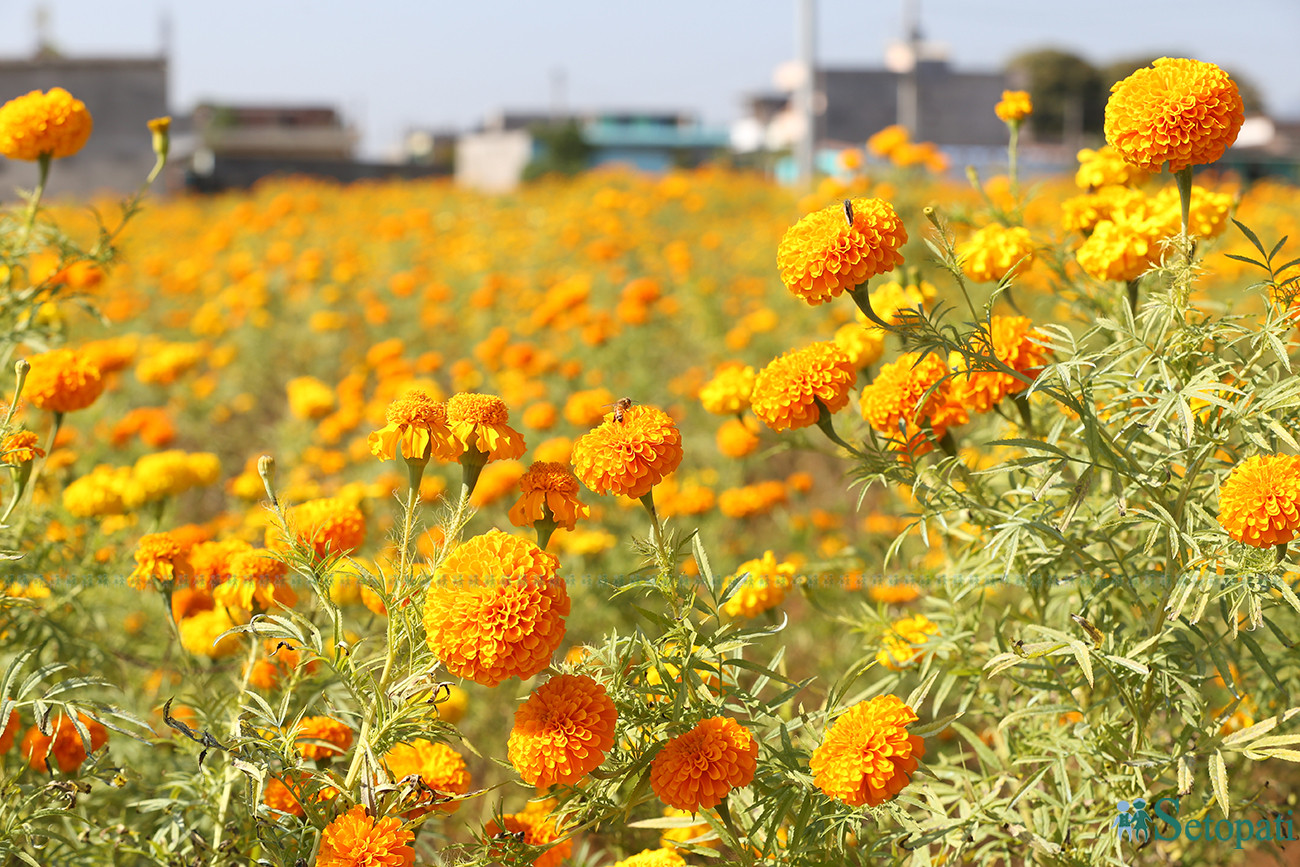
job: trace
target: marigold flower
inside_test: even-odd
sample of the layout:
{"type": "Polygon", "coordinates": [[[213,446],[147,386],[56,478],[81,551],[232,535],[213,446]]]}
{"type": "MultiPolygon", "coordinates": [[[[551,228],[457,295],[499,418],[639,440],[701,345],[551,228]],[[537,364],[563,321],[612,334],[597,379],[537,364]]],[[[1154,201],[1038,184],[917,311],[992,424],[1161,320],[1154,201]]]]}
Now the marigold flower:
{"type": "Polygon", "coordinates": [[[747,416],[748,422],[737,419],[729,419],[720,426],[716,434],[716,441],[719,451],[724,455],[731,458],[742,458],[754,452],[761,443],[751,419],[747,416]]]}
{"type": "Polygon", "coordinates": [[[1259,549],[1290,543],[1300,528],[1300,457],[1292,455],[1256,455],[1236,466],[1219,489],[1219,522],[1233,539],[1259,549]]]}
{"type": "Polygon", "coordinates": [[[1128,220],[1103,220],[1096,223],[1088,237],[1075,253],[1079,265],[1091,277],[1100,281],[1134,281],[1152,267],[1159,250],[1144,226],[1128,220]]]}
{"type": "Polygon", "coordinates": [[[271,809],[297,817],[305,816],[305,811],[300,801],[296,790],[289,787],[284,780],[278,777],[271,777],[267,782],[264,790],[262,803],[271,809]]]}
{"type": "Polygon", "coordinates": [[[734,789],[748,786],[754,777],[759,749],[757,740],[750,731],[732,719],[720,716],[703,720],[691,730],[670,740],[656,756],[651,765],[651,787],[666,805],[695,812],[714,807],[734,789]]]}
{"type": "Polygon", "coordinates": [[[1075,175],[1076,186],[1089,191],[1109,186],[1127,186],[1143,179],[1146,174],[1142,169],[1127,162],[1115,148],[1107,145],[1096,150],[1085,148],[1078,151],[1077,158],[1079,165],[1075,175]]]}
{"type": "Polygon", "coordinates": [[[302,376],[290,380],[286,386],[290,411],[295,417],[306,420],[318,419],[327,415],[335,408],[335,392],[325,383],[316,377],[302,376]]]}
{"type": "Polygon", "coordinates": [[[846,290],[852,290],[875,276],[889,271],[903,263],[901,249],[908,239],[904,226],[890,204],[880,199],[859,198],[850,201],[852,219],[842,203],[806,215],[786,232],[778,247],[778,265],[783,282],[789,290],[810,304],[816,305],[829,301],[846,290]]]}
{"type": "Polygon", "coordinates": [[[533,690],[528,700],[516,710],[514,724],[508,742],[508,757],[524,781],[542,788],[557,784],[574,784],[598,767],[613,744],[617,710],[602,685],[586,675],[557,675],[533,690]]]}
{"type": "Polygon", "coordinates": [[[67,349],[59,349],[28,357],[31,367],[24,390],[24,396],[38,408],[56,413],[66,413],[90,407],[102,393],[104,385],[99,368],[83,354],[67,349]]]}
{"type": "Polygon", "coordinates": [[[19,430],[7,436],[0,445],[0,464],[11,466],[16,466],[33,461],[37,457],[43,457],[47,454],[44,449],[39,446],[39,438],[37,434],[31,431],[19,430]]]}
{"type": "Polygon", "coordinates": [[[876,654],[877,663],[892,670],[900,670],[921,655],[920,645],[927,643],[930,635],[939,634],[938,626],[923,615],[919,614],[912,617],[902,618],[893,624],[890,631],[882,640],[882,647],[876,654]]]}
{"type": "Polygon", "coordinates": [[[453,396],[447,403],[447,424],[458,443],[458,453],[475,449],[485,455],[488,461],[520,458],[526,449],[522,435],[507,425],[508,410],[504,401],[493,395],[470,393],[461,393],[453,396]]]}
{"type": "Polygon", "coordinates": [[[511,834],[523,834],[523,844],[530,846],[543,846],[551,843],[555,844],[534,861],[531,867],[558,867],[572,852],[573,844],[571,839],[560,840],[560,835],[555,822],[549,813],[551,801],[541,802],[530,802],[524,810],[517,813],[503,815],[504,829],[493,819],[484,826],[485,835],[490,839],[504,832],[511,834]]]}
{"type": "Polygon", "coordinates": [[[13,746],[18,731],[21,726],[20,718],[16,710],[11,709],[6,723],[0,731],[0,756],[6,754],[13,746]]]}
{"type": "Polygon", "coordinates": [[[190,584],[193,580],[193,573],[189,560],[189,547],[181,544],[170,534],[164,532],[145,535],[139,540],[135,554],[136,567],[128,578],[128,584],[134,589],[143,591],[152,579],[162,584],[190,584]]]}
{"type": "Polygon", "coordinates": [[[84,146],[93,129],[93,119],[82,101],[75,99],[66,89],[55,87],[46,92],[35,90],[9,101],[0,107],[0,153],[11,159],[35,161],[44,156],[62,158],[74,155],[84,146]]]}
{"type": "Polygon", "coordinates": [[[570,603],[564,580],[557,574],[558,560],[530,542],[494,529],[461,544],[446,558],[432,579],[425,605],[424,616],[429,646],[451,673],[492,687],[511,677],[530,678],[546,667],[563,637],[570,603]]]}
{"type": "Polygon", "coordinates": [[[1128,162],[1150,172],[1159,172],[1167,162],[1171,174],[1190,166],[1215,162],[1236,139],[1244,118],[1243,102],[1237,86],[1225,72],[1214,64],[1194,60],[1163,57],[1113,85],[1105,111],[1104,128],[1106,139],[1128,162]]]}
{"type": "Polygon", "coordinates": [[[253,550],[249,543],[237,538],[232,538],[218,541],[208,541],[195,544],[189,551],[189,559],[193,572],[193,581],[195,586],[204,589],[210,589],[230,579],[232,575],[231,560],[235,554],[253,550]]]}
{"type": "Polygon", "coordinates": [[[884,695],[859,703],[838,718],[813,754],[810,763],[816,785],[829,796],[854,806],[868,805],[875,807],[896,796],[909,782],[925,752],[923,739],[907,733],[905,726],[919,719],[914,711],[895,695],[884,695]]]}
{"type": "Polygon", "coordinates": [[[460,802],[456,800],[439,801],[438,795],[459,795],[467,792],[472,781],[462,756],[448,745],[418,738],[408,743],[400,743],[391,748],[382,760],[396,782],[416,774],[427,789],[422,789],[415,809],[406,814],[412,817],[435,810],[451,813],[459,808],[460,802]]]}
{"type": "Polygon", "coordinates": [[[788,501],[788,492],[785,484],[778,480],[766,480],[757,483],[723,491],[718,497],[718,509],[724,515],[731,518],[742,519],[766,514],[778,505],[788,501]]]}
{"type": "Polygon", "coordinates": [[[883,354],[884,346],[884,331],[878,327],[866,327],[856,322],[849,322],[838,328],[832,340],[845,354],[854,368],[859,370],[877,362],[883,354]]]}
{"type": "MultiPolygon", "coordinates": [[[[322,498],[304,502],[287,510],[287,524],[296,535],[298,543],[311,547],[319,558],[348,554],[361,547],[365,540],[366,528],[364,515],[354,504],[338,498],[322,498]]],[[[268,527],[266,533],[267,548],[278,548],[288,545],[279,527],[268,527]]]]}
{"type": "Polygon", "coordinates": [[[392,402],[387,409],[386,426],[369,434],[368,443],[371,454],[383,460],[393,460],[399,456],[414,460],[426,460],[431,456],[443,461],[454,461],[465,448],[452,434],[447,421],[447,404],[437,400],[425,390],[413,390],[392,402]]]}
{"type": "Polygon", "coordinates": [[[890,158],[896,149],[910,142],[910,136],[905,126],[895,124],[886,127],[869,137],[866,143],[866,147],[871,153],[886,158],[890,158]]]}
{"type": "MultiPolygon", "coordinates": [[[[666,848],[689,843],[693,845],[717,848],[719,841],[716,834],[708,823],[702,819],[689,825],[664,829],[660,837],[660,846],[666,848]]],[[[690,817],[696,815],[688,811],[666,806],[662,814],[666,817],[690,817]]]]}
{"type": "Polygon", "coordinates": [[[563,416],[569,423],[577,427],[590,427],[599,423],[616,399],[612,392],[604,388],[595,388],[573,392],[567,397],[563,410],[563,416]]]}
{"type": "Polygon", "coordinates": [[[686,861],[674,849],[666,848],[654,849],[648,849],[617,862],[612,867],[685,867],[686,861]]]}
{"type": "Polygon", "coordinates": [[[287,582],[289,565],[264,549],[255,549],[250,546],[240,550],[232,550],[226,562],[230,578],[214,588],[212,594],[216,604],[244,611],[267,611],[278,605],[290,607],[296,603],[297,595],[287,582]]]}
{"type": "Polygon", "coordinates": [[[726,582],[729,586],[734,581],[741,579],[741,584],[723,606],[723,611],[729,617],[754,617],[781,604],[795,579],[796,566],[789,562],[777,562],[773,552],[768,549],[761,558],[743,562],[726,582]]]}
{"type": "Polygon", "coordinates": [[[998,118],[1007,123],[1018,123],[1031,114],[1033,109],[1030,94],[1024,91],[1015,91],[1005,90],[1002,94],[1002,99],[995,105],[995,112],[998,118]]]}
{"type": "MultiPolygon", "coordinates": [[[[1006,396],[1022,393],[1030,384],[1002,371],[973,369],[969,360],[959,352],[952,352],[949,358],[949,364],[955,374],[951,381],[951,398],[966,409],[984,413],[988,412],[1006,396]]],[[[1048,350],[1033,341],[1045,337],[1033,329],[1031,321],[1026,317],[997,315],[992,317],[989,335],[992,353],[1001,363],[1033,380],[1046,362],[1048,350]]]]}
{"type": "Polygon", "coordinates": [[[742,412],[749,407],[756,376],[754,368],[739,362],[728,362],[718,368],[713,378],[700,389],[699,398],[704,409],[708,412],[721,415],[734,415],[742,412]]]}
{"type": "Polygon", "coordinates": [[[296,728],[295,741],[301,754],[305,759],[318,760],[342,755],[352,746],[354,734],[351,728],[342,722],[327,716],[309,716],[302,719],[296,728]],[[324,744],[310,743],[306,741],[324,741],[324,744]]]}
{"type": "Polygon", "coordinates": [[[972,238],[958,246],[957,251],[964,273],[973,280],[980,282],[998,282],[1014,267],[1018,266],[1021,274],[1033,263],[1034,247],[1028,230],[1022,227],[1005,227],[998,224],[989,224],[976,232],[972,238]]]}
{"type": "Polygon", "coordinates": [[[873,428],[886,436],[892,448],[918,456],[931,450],[932,445],[922,432],[921,424],[929,423],[936,439],[941,439],[949,426],[962,424],[969,420],[966,410],[952,400],[950,380],[944,379],[948,372],[946,364],[937,355],[929,354],[923,357],[914,352],[901,355],[895,362],[883,365],[875,380],[862,390],[861,406],[864,417],[873,428]]]}
{"type": "Polygon", "coordinates": [[[675,471],[683,458],[681,434],[670,417],[657,407],[636,405],[622,412],[622,421],[615,420],[613,413],[607,414],[603,423],[578,439],[573,446],[572,461],[576,476],[590,489],[599,494],[623,495],[636,499],[643,497],[666,476],[675,471]]]}
{"type": "Polygon", "coordinates": [[[591,510],[577,499],[579,488],[578,480],[568,466],[563,463],[535,461],[519,479],[518,484],[522,493],[520,499],[511,507],[508,516],[514,526],[532,526],[537,522],[548,518],[567,530],[573,530],[579,518],[587,519],[591,510]]]}
{"type": "Polygon", "coordinates": [[[764,367],[757,376],[752,397],[753,413],[770,428],[776,431],[801,428],[817,423],[821,412],[817,404],[818,400],[832,415],[848,403],[848,393],[856,381],[856,371],[848,356],[834,342],[819,342],[783,354],[764,367]]]}
{"type": "MultiPolygon", "coordinates": [[[[88,756],[82,737],[72,719],[61,713],[53,722],[50,735],[43,734],[38,726],[32,726],[25,735],[20,746],[20,751],[36,771],[47,772],[47,762],[52,757],[61,771],[66,774],[73,773],[79,769],[88,756]]],[[[97,751],[107,743],[108,737],[106,727],[84,714],[78,713],[77,717],[89,736],[90,752],[97,751]]]]}
{"type": "Polygon", "coordinates": [[[224,633],[238,625],[232,617],[232,611],[222,606],[198,612],[181,621],[178,625],[182,647],[191,654],[218,659],[240,652],[240,643],[238,635],[233,634],[220,638],[224,633]]]}
{"type": "Polygon", "coordinates": [[[376,819],[368,815],[364,805],[356,805],[329,824],[322,832],[314,867],[410,867],[414,864],[415,850],[409,845],[414,839],[413,832],[401,829],[401,821],[395,817],[376,819]]]}

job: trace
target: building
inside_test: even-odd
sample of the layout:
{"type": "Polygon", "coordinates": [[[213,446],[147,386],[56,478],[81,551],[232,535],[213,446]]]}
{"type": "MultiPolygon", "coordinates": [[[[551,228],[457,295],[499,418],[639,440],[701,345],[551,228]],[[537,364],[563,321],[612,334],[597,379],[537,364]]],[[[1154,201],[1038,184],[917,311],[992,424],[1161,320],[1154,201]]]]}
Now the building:
{"type": "MultiPolygon", "coordinates": [[[[168,62],[165,56],[136,58],[65,58],[45,53],[32,59],[0,60],[0,103],[35,90],[62,87],[86,104],[94,123],[92,135],[79,154],[56,161],[47,189],[49,196],[72,195],[83,197],[102,192],[128,194],[138,189],[155,163],[147,121],[168,114],[168,62]]],[[[32,189],[37,181],[36,164],[0,158],[0,187],[32,189]]]]}

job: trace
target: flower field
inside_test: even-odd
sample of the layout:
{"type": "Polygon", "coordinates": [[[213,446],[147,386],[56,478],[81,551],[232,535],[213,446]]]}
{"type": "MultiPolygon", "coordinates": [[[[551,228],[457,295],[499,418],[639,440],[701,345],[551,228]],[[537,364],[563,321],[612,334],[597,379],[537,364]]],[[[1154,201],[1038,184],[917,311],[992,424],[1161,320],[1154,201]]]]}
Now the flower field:
{"type": "MultiPolygon", "coordinates": [[[[434,180],[339,185],[283,178],[242,193],[85,204],[28,198],[0,216],[0,355],[0,865],[427,865],[1222,864],[1279,853],[1293,831],[1300,766],[1300,606],[1293,539],[1300,528],[1300,331],[1300,211],[1295,187],[1214,172],[1243,120],[1235,84],[1211,64],[1163,60],[1117,85],[1105,120],[1109,145],[1080,152],[1076,174],[1018,177],[1015,142],[1032,105],[1023,93],[990,107],[1011,129],[1007,175],[954,181],[937,151],[894,127],[842,156],[842,172],[801,193],[723,167],[653,176],[603,169],[490,197],[434,180]]],[[[52,172],[93,133],[83,105],[54,90],[0,107],[0,152],[52,172]]],[[[168,158],[168,123],[151,123],[158,173],[168,158]]]]}

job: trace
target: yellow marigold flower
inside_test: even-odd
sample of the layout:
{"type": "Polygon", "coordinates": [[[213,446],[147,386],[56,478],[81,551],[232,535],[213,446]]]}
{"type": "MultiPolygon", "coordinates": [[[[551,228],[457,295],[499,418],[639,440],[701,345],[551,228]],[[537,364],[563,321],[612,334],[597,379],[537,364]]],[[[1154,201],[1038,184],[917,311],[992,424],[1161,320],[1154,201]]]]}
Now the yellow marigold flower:
{"type": "Polygon", "coordinates": [[[911,780],[925,751],[923,738],[907,733],[906,726],[918,719],[914,711],[895,695],[884,695],[859,703],[838,718],[813,754],[810,763],[816,785],[827,795],[853,806],[878,806],[896,796],[911,780]]]}
{"type": "MultiPolygon", "coordinates": [[[[1213,192],[1203,187],[1194,185],[1191,189],[1188,232],[1199,237],[1217,237],[1227,228],[1234,197],[1228,193],[1213,192]]],[[[1151,209],[1156,215],[1164,214],[1163,226],[1157,231],[1158,237],[1170,237],[1181,232],[1181,203],[1176,187],[1166,187],[1154,196],[1151,203],[1151,209]]]]}
{"type": "Polygon", "coordinates": [[[233,538],[225,540],[199,542],[190,549],[189,558],[194,577],[194,586],[207,590],[230,579],[232,575],[231,560],[235,554],[252,550],[252,546],[240,538],[233,538]]]}
{"type": "Polygon", "coordinates": [[[717,415],[734,415],[742,412],[749,407],[756,376],[755,369],[740,362],[728,362],[719,367],[711,380],[700,389],[699,398],[706,411],[717,415]]]}
{"type": "Polygon", "coordinates": [[[69,349],[60,349],[32,356],[27,359],[31,366],[23,394],[34,405],[41,409],[56,413],[65,413],[89,407],[102,393],[104,386],[99,368],[85,355],[69,349]]]}
{"type": "Polygon", "coordinates": [[[139,540],[135,554],[136,567],[128,578],[128,584],[134,589],[143,591],[152,579],[162,584],[192,584],[193,574],[188,556],[189,548],[179,543],[173,536],[165,532],[146,535],[139,540]]]}
{"type": "MultiPolygon", "coordinates": [[[[366,528],[364,514],[354,505],[339,498],[323,498],[307,501],[289,509],[286,514],[288,525],[295,534],[299,543],[311,547],[318,558],[348,554],[361,547],[365,540],[366,528]]],[[[278,527],[273,526],[266,529],[266,547],[279,548],[288,545],[278,527]]]]}
{"type": "Polygon", "coordinates": [[[725,456],[738,459],[753,453],[759,447],[760,441],[751,418],[747,416],[746,420],[736,419],[729,419],[720,426],[716,435],[716,441],[719,451],[725,456]]]}
{"type": "Polygon", "coordinates": [[[1028,230],[1022,227],[1006,227],[999,224],[990,224],[978,230],[972,238],[958,246],[957,251],[964,273],[973,280],[980,282],[998,282],[1014,267],[1018,265],[1018,272],[1022,274],[1033,264],[1034,246],[1028,230]]]}
{"type": "MultiPolygon", "coordinates": [[[[871,307],[882,321],[898,324],[903,321],[905,311],[921,308],[928,310],[933,306],[937,298],[937,288],[928,281],[922,280],[917,284],[904,286],[899,281],[890,281],[879,285],[869,291],[871,307]]],[[[880,330],[859,310],[856,319],[865,326],[880,330]]]]}
{"type": "Polygon", "coordinates": [[[863,155],[861,151],[856,148],[846,148],[838,153],[838,161],[840,166],[845,170],[851,172],[855,171],[861,167],[863,162],[863,155]]]}
{"type": "Polygon", "coordinates": [[[12,466],[16,466],[33,461],[37,457],[45,457],[46,453],[38,444],[40,439],[37,434],[31,431],[19,430],[7,436],[0,445],[0,464],[12,466]]]}
{"type": "Polygon", "coordinates": [[[460,802],[456,800],[442,800],[439,795],[462,795],[470,789],[471,777],[462,756],[448,745],[417,738],[409,743],[398,743],[384,755],[383,761],[395,782],[416,774],[428,789],[420,789],[415,809],[405,814],[411,818],[435,810],[451,813],[459,808],[460,802]]]}
{"type": "Polygon", "coordinates": [[[1141,180],[1148,174],[1140,168],[1131,164],[1113,147],[1107,145],[1096,150],[1085,148],[1078,151],[1077,158],[1079,165],[1075,177],[1076,184],[1079,188],[1090,191],[1109,186],[1128,186],[1141,180]]]}
{"type": "Polygon", "coordinates": [[[768,364],[757,376],[752,397],[752,408],[756,416],[774,431],[802,428],[817,423],[821,412],[817,405],[818,400],[831,415],[843,408],[848,403],[848,393],[856,381],[856,370],[846,354],[834,342],[818,342],[804,348],[787,352],[768,364]]]}
{"type": "Polygon", "coordinates": [[[759,748],[757,740],[750,731],[732,719],[720,716],[703,720],[691,730],[670,740],[657,754],[651,765],[651,785],[657,796],[667,805],[694,813],[717,806],[733,789],[747,787],[752,781],[756,770],[759,748]]]}
{"type": "Polygon", "coordinates": [[[653,850],[648,849],[617,862],[612,867],[685,867],[686,861],[674,850],[667,847],[653,850]]]}
{"type": "Polygon", "coordinates": [[[414,838],[413,832],[401,829],[401,821],[396,818],[375,819],[369,816],[364,805],[356,805],[329,824],[322,832],[314,867],[413,867],[415,854],[410,844],[414,838]]]}
{"type": "Polygon", "coordinates": [[[444,690],[440,690],[435,696],[434,712],[439,719],[452,724],[458,723],[464,716],[468,708],[469,700],[468,692],[456,685],[448,685],[444,690]]]}
{"type": "Polygon", "coordinates": [[[1067,199],[1061,203],[1061,226],[1068,232],[1090,233],[1100,221],[1124,219],[1132,221],[1144,219],[1149,208],[1148,198],[1140,191],[1121,186],[1111,185],[1099,188],[1095,192],[1067,199]]]}
{"type": "Polygon", "coordinates": [[[238,625],[232,618],[231,614],[224,606],[195,613],[178,623],[181,643],[185,650],[195,655],[206,656],[213,658],[223,658],[240,652],[240,642],[237,634],[227,635],[218,642],[219,636],[238,625]]]}
{"type": "Polygon", "coordinates": [[[789,562],[777,562],[773,552],[768,549],[761,558],[747,561],[741,564],[733,575],[726,580],[727,586],[739,579],[740,585],[723,606],[724,613],[731,618],[754,617],[781,604],[795,580],[796,565],[789,562]]]}
{"type": "Polygon", "coordinates": [[[526,449],[523,436],[507,425],[508,410],[504,401],[493,395],[469,393],[461,393],[453,396],[447,403],[447,424],[458,443],[460,452],[476,450],[485,455],[488,461],[520,458],[526,449]]]}
{"type": "MultiPolygon", "coordinates": [[[[673,846],[687,844],[717,848],[719,841],[712,827],[705,821],[698,821],[691,824],[678,827],[667,828],[661,833],[660,842],[661,847],[667,848],[673,846]]],[[[691,817],[696,815],[689,811],[666,806],[662,814],[666,817],[691,817]]]]}
{"type": "Polygon", "coordinates": [[[306,420],[318,419],[330,413],[335,407],[335,392],[325,383],[316,377],[302,376],[290,380],[286,385],[290,411],[295,417],[306,420]]]}
{"type": "Polygon", "coordinates": [[[813,305],[824,303],[903,263],[901,249],[908,239],[904,226],[890,204],[880,199],[859,198],[851,200],[849,208],[840,203],[806,215],[786,232],[778,247],[778,265],[783,282],[791,292],[813,305]]]}
{"type": "Polygon", "coordinates": [[[718,496],[718,509],[725,516],[738,519],[748,518],[768,513],[776,506],[787,501],[788,493],[785,484],[776,480],[768,480],[724,491],[718,496]]]}
{"type": "Polygon", "coordinates": [[[1091,234],[1075,253],[1079,266],[1090,276],[1099,281],[1128,281],[1135,280],[1152,267],[1160,251],[1145,226],[1128,220],[1102,220],[1094,226],[1091,234]]]}
{"type": "Polygon", "coordinates": [[[246,611],[267,611],[278,605],[290,607],[296,603],[297,595],[287,582],[289,566],[269,552],[247,546],[241,550],[234,550],[229,554],[227,562],[230,577],[212,590],[215,603],[234,609],[246,611]]]}
{"type": "Polygon", "coordinates": [[[508,758],[525,782],[544,788],[557,784],[574,784],[598,767],[613,744],[617,710],[602,684],[585,675],[557,675],[533,690],[527,701],[516,710],[513,727],[508,740],[508,758]]]}
{"type": "Polygon", "coordinates": [[[1221,486],[1219,493],[1219,522],[1233,539],[1259,549],[1290,543],[1300,528],[1300,457],[1289,455],[1260,456],[1256,455],[1236,466],[1221,486]]]}
{"type": "Polygon", "coordinates": [[[882,640],[882,647],[876,655],[877,663],[893,670],[900,670],[921,655],[920,645],[926,644],[930,635],[938,634],[938,626],[923,615],[918,614],[912,617],[900,619],[893,624],[891,631],[882,640]]]}
{"type": "Polygon", "coordinates": [[[424,616],[429,646],[451,673],[492,687],[511,677],[530,678],[546,667],[563,637],[570,603],[564,580],[557,574],[558,560],[531,542],[494,529],[461,544],[446,558],[433,577],[425,604],[424,616]]]}
{"type": "Polygon", "coordinates": [[[124,495],[131,482],[131,472],[129,468],[117,468],[100,466],[87,475],[75,480],[64,489],[62,497],[63,506],[72,515],[78,517],[98,517],[123,514],[127,509],[124,495]]]}
{"type": "Polygon", "coordinates": [[[567,397],[563,410],[563,417],[572,425],[585,428],[599,423],[616,399],[612,392],[604,388],[595,388],[573,392],[567,397]]]}
{"type": "Polygon", "coordinates": [[[201,363],[211,357],[209,347],[204,343],[165,343],[152,348],[148,355],[137,363],[135,372],[136,378],[142,383],[162,385],[170,385],[175,383],[179,377],[195,368],[201,363]]]}
{"type": "MultiPolygon", "coordinates": [[[[952,352],[949,358],[950,367],[956,373],[951,381],[952,399],[968,410],[984,413],[988,412],[1005,397],[1026,391],[1030,384],[1008,374],[998,371],[972,368],[969,360],[959,352],[952,352]]],[[[991,320],[990,338],[992,353],[1000,362],[1033,380],[1046,362],[1048,349],[1034,342],[1035,338],[1041,340],[1045,337],[1033,329],[1032,323],[1027,317],[994,315],[991,320]]]]}
{"type": "Polygon", "coordinates": [[[298,724],[295,735],[295,742],[300,753],[305,759],[318,760],[343,755],[352,745],[354,738],[353,730],[343,722],[327,716],[309,716],[302,719],[298,724]],[[325,743],[311,743],[318,740],[325,743]]]}
{"type": "Polygon", "coordinates": [[[60,86],[45,92],[35,90],[9,101],[0,107],[0,153],[11,159],[35,161],[44,156],[62,158],[74,155],[84,146],[93,129],[93,120],[85,105],[60,86]]]}
{"type": "Polygon", "coordinates": [[[645,405],[636,405],[622,412],[622,421],[616,420],[613,413],[607,414],[603,423],[578,439],[573,446],[572,461],[576,476],[595,493],[621,495],[636,499],[644,496],[665,477],[676,470],[683,457],[681,434],[671,418],[659,408],[645,405]]]}
{"type": "Polygon", "coordinates": [[[833,341],[849,359],[853,367],[860,370],[877,362],[883,354],[884,344],[884,331],[878,327],[867,327],[855,322],[848,322],[837,329],[833,341]]]}
{"type": "Polygon", "coordinates": [[[448,424],[447,405],[423,390],[413,390],[392,402],[387,410],[386,426],[369,434],[368,443],[371,454],[383,460],[393,460],[400,456],[415,460],[426,460],[431,456],[443,461],[454,461],[465,448],[453,435],[448,424]]]}
{"type": "Polygon", "coordinates": [[[866,143],[867,149],[872,153],[885,158],[890,158],[896,149],[910,142],[910,137],[906,127],[897,124],[886,127],[869,137],[866,143]]]}
{"type": "Polygon", "coordinates": [[[889,604],[905,604],[913,601],[921,595],[920,589],[914,584],[902,582],[872,583],[868,588],[868,595],[874,601],[889,604]]]}
{"type": "Polygon", "coordinates": [[[923,433],[921,425],[927,422],[932,429],[936,440],[942,438],[948,427],[966,423],[969,419],[966,410],[952,400],[952,381],[944,379],[948,372],[946,364],[937,355],[929,354],[923,357],[914,352],[902,355],[895,362],[883,365],[875,380],[862,390],[861,407],[864,417],[873,428],[885,436],[893,449],[905,451],[915,457],[931,451],[932,445],[923,433]]]}
{"type": "Polygon", "coordinates": [[[503,460],[485,466],[469,498],[470,505],[477,509],[483,508],[505,497],[517,487],[527,470],[519,460],[503,460]]]}
{"type": "Polygon", "coordinates": [[[518,482],[522,495],[509,511],[509,520],[516,526],[532,526],[538,521],[548,518],[567,530],[573,530],[579,517],[585,519],[591,514],[589,508],[577,499],[579,488],[578,480],[566,464],[551,462],[536,461],[524,473],[518,482]]]}
{"type": "MultiPolygon", "coordinates": [[[[522,842],[529,846],[542,846],[555,843],[532,863],[532,867],[558,867],[572,852],[573,844],[571,839],[561,839],[554,820],[549,813],[550,806],[555,801],[530,802],[522,812],[503,815],[504,829],[493,819],[484,826],[484,833],[490,839],[505,832],[512,835],[523,834],[522,842]]],[[[500,859],[500,853],[494,850],[494,854],[500,859]]]]}
{"type": "Polygon", "coordinates": [[[1007,90],[1002,92],[1002,99],[995,105],[995,112],[998,118],[1007,123],[1018,123],[1031,114],[1033,109],[1030,94],[1024,91],[1013,91],[1007,90]]]}
{"type": "Polygon", "coordinates": [[[1194,60],[1163,57],[1113,85],[1105,111],[1104,131],[1107,141],[1130,163],[1150,172],[1159,172],[1167,162],[1170,172],[1216,161],[1235,140],[1244,120],[1243,104],[1237,86],[1225,72],[1214,64],[1194,60]]]}

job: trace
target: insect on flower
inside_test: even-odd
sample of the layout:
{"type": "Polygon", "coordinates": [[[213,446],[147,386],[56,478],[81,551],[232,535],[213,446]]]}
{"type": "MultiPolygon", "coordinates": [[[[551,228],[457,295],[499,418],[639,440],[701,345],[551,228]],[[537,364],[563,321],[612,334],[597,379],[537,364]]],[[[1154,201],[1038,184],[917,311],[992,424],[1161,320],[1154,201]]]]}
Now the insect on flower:
{"type": "Polygon", "coordinates": [[[613,408],[613,412],[614,420],[620,424],[625,422],[624,413],[634,405],[634,401],[630,398],[624,396],[614,403],[605,405],[613,408]]]}
{"type": "Polygon", "coordinates": [[[843,202],[844,211],[848,225],[851,227],[854,221],[854,213],[851,200],[846,198],[843,202]]]}

